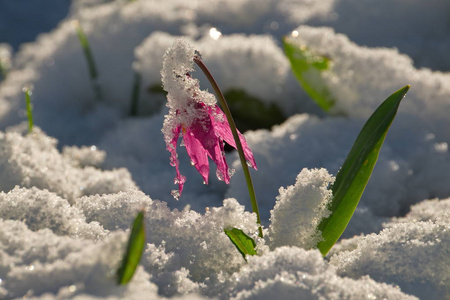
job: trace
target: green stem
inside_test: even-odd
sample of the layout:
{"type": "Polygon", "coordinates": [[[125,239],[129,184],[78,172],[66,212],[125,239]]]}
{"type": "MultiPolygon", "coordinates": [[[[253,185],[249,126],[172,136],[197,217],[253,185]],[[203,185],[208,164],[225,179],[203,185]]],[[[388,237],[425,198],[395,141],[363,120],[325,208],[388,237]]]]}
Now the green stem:
{"type": "Polygon", "coordinates": [[[26,86],[23,90],[25,94],[26,106],[27,115],[28,119],[28,133],[32,133],[33,127],[33,116],[32,111],[31,96],[30,98],[32,91],[31,93],[31,89],[27,87],[26,86]]]}
{"type": "Polygon", "coordinates": [[[232,116],[227,103],[218,85],[212,75],[199,56],[196,55],[194,58],[194,62],[198,65],[205,75],[211,84],[215,92],[218,97],[220,103],[229,123],[232,134],[236,144],[240,160],[246,180],[247,186],[249,192],[252,209],[257,215],[257,222],[259,225],[258,232],[259,230],[259,235],[262,239],[263,235],[261,224],[260,215],[252,180],[243,149],[234,120],[232,116]]]}

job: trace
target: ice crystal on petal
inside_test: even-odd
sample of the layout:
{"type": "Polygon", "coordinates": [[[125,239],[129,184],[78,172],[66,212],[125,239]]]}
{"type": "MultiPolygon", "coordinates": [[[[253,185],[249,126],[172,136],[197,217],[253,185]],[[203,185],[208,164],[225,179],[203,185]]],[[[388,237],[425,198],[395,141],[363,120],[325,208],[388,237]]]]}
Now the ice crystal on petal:
{"type": "MultiPolygon", "coordinates": [[[[209,162],[208,157],[212,159],[217,166],[216,174],[218,178],[228,184],[232,174],[229,170],[224,153],[224,141],[236,148],[229,124],[224,114],[216,104],[216,98],[209,92],[200,90],[199,81],[191,76],[190,72],[194,71],[194,58],[196,51],[183,39],[177,39],[164,55],[163,67],[161,72],[163,87],[167,92],[167,105],[169,111],[164,120],[162,131],[164,135],[167,150],[171,153],[170,164],[176,168],[175,184],[178,184],[179,189],[178,193],[172,193],[177,200],[181,194],[186,178],[180,174],[176,150],[178,137],[183,136],[182,146],[184,145],[193,165],[203,178],[204,183],[208,184],[209,168],[209,162]]],[[[252,153],[247,144],[244,137],[239,133],[240,138],[246,158],[256,170],[256,165],[252,153]]]]}

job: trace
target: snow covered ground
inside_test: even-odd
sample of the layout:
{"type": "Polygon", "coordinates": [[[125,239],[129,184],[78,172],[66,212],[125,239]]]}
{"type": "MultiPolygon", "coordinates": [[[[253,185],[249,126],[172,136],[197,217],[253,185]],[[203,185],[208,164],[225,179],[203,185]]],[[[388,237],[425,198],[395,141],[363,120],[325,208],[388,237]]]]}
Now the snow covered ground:
{"type": "MultiPolygon", "coordinates": [[[[296,0],[138,0],[134,1],[76,0],[56,4],[45,0],[38,6],[31,0],[0,2],[0,53],[0,64],[7,71],[0,84],[0,298],[59,299],[209,299],[417,299],[447,299],[450,295],[450,136],[450,56],[450,2],[441,0],[378,0],[334,0],[318,1],[296,0]],[[268,105],[276,105],[287,120],[273,127],[244,133],[259,167],[252,174],[265,228],[265,239],[257,238],[256,216],[250,213],[248,194],[237,155],[229,151],[227,160],[236,171],[229,186],[218,180],[212,167],[209,185],[205,185],[182,148],[179,154],[181,173],[188,178],[179,202],[170,195],[175,175],[161,130],[166,111],[164,94],[160,93],[162,56],[179,35],[196,48],[224,91],[241,90],[268,105]],[[318,214],[314,208],[328,198],[327,186],[341,166],[363,123],[383,100],[407,83],[411,85],[380,153],[380,157],[360,203],[340,242],[323,258],[318,250],[309,249],[318,214]],[[330,115],[322,113],[297,83],[281,45],[283,35],[332,60],[332,68],[320,76],[336,103],[330,115]],[[144,207],[147,245],[137,272],[128,286],[116,286],[114,275],[122,257],[132,219],[144,207]],[[257,240],[259,255],[245,261],[222,231],[226,226],[238,227],[257,240]],[[89,40],[97,68],[101,99],[97,98],[74,26],[77,19],[89,40]],[[35,128],[32,134],[28,134],[23,86],[32,87],[35,128]],[[141,78],[137,116],[130,116],[133,87],[137,73],[141,78]],[[30,26],[43,33],[32,43],[18,45],[28,38],[30,26]],[[38,20],[20,17],[6,11],[40,16],[38,20]],[[49,30],[59,17],[62,23],[49,30]]],[[[203,87],[211,89],[199,71],[193,73],[203,87]]]]}

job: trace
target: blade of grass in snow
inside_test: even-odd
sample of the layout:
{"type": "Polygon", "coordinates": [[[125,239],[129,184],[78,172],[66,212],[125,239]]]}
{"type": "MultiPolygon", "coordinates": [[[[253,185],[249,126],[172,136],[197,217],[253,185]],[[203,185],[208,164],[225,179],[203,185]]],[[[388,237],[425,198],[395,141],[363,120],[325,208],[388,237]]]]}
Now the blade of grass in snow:
{"type": "Polygon", "coordinates": [[[5,47],[5,44],[0,44],[0,80],[5,79],[9,70],[11,69],[11,53],[12,49],[7,45],[5,47]]]}
{"type": "Polygon", "coordinates": [[[245,260],[247,255],[255,255],[257,254],[255,249],[256,245],[256,244],[253,239],[246,235],[243,231],[236,228],[232,228],[230,229],[224,229],[225,234],[228,236],[231,241],[242,255],[245,260]]]}
{"type": "Polygon", "coordinates": [[[28,121],[28,133],[30,133],[32,132],[34,123],[33,122],[32,105],[31,103],[32,87],[27,85],[28,86],[24,86],[22,90],[23,91],[25,95],[26,105],[26,109],[28,121]]]}
{"type": "Polygon", "coordinates": [[[380,150],[390,126],[396,115],[400,103],[411,86],[407,85],[394,93],[381,104],[368,120],[359,134],[342,167],[336,176],[336,180],[331,187],[333,198],[328,208],[332,214],[327,218],[322,220],[318,228],[322,233],[323,240],[316,245],[323,255],[326,255],[342,234],[351,218],[357,206],[377,161],[380,150]]]}
{"type": "Polygon", "coordinates": [[[100,101],[102,100],[102,94],[101,89],[97,81],[98,74],[94,59],[89,42],[78,20],[74,20],[73,25],[77,33],[78,38],[88,65],[90,78],[91,82],[94,92],[96,98],[100,101]]]}
{"type": "Polygon", "coordinates": [[[137,116],[138,112],[139,92],[140,92],[141,82],[141,75],[137,72],[136,71],[134,78],[133,87],[132,91],[131,104],[130,115],[133,116],[137,116]]]}
{"type": "Polygon", "coordinates": [[[288,38],[283,38],[283,44],[285,53],[289,60],[294,74],[301,85],[306,92],[324,111],[328,112],[335,102],[325,84],[321,79],[321,72],[329,69],[331,64],[331,60],[324,56],[317,55],[304,46],[299,46],[294,43],[290,42],[288,38]]]}
{"type": "Polygon", "coordinates": [[[134,221],[131,231],[126,251],[123,257],[121,265],[117,271],[117,283],[123,285],[128,283],[132,278],[139,262],[145,245],[145,239],[144,216],[144,211],[139,212],[134,221]]]}
{"type": "Polygon", "coordinates": [[[0,57],[0,80],[6,78],[7,73],[9,69],[6,64],[5,61],[4,63],[0,57]]]}

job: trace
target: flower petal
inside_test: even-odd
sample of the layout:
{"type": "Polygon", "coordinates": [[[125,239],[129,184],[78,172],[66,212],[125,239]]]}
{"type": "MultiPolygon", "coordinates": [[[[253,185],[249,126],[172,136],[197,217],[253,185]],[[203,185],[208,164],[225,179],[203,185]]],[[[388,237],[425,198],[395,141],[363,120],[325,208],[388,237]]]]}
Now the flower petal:
{"type": "MultiPolygon", "coordinates": [[[[217,166],[217,171],[216,173],[219,179],[224,181],[228,184],[230,181],[230,177],[227,163],[225,159],[223,143],[217,135],[214,128],[210,117],[206,116],[200,120],[195,120],[187,130],[185,136],[189,134],[189,142],[193,141],[190,139],[195,139],[196,146],[200,145],[202,150],[212,159],[217,166]]],[[[199,169],[200,165],[196,168],[207,182],[209,167],[206,174],[199,169]]],[[[187,149],[192,147],[187,145],[188,141],[186,139],[185,142],[187,149]]],[[[192,149],[187,152],[192,157],[189,151],[195,150],[192,149]]]]}
{"type": "MultiPolygon", "coordinates": [[[[231,131],[230,126],[225,115],[218,105],[214,105],[213,107],[207,107],[208,110],[211,117],[211,121],[213,125],[215,131],[218,136],[231,146],[237,149],[236,144],[231,131]]],[[[248,165],[256,170],[257,168],[255,160],[253,154],[246,141],[244,136],[238,131],[238,133],[244,152],[245,157],[248,163],[248,165]]]]}
{"type": "Polygon", "coordinates": [[[190,158],[193,165],[197,170],[203,178],[206,185],[208,183],[209,169],[208,153],[204,148],[201,142],[196,138],[195,131],[192,131],[192,128],[187,128],[184,133],[183,138],[187,152],[190,158]]]}

